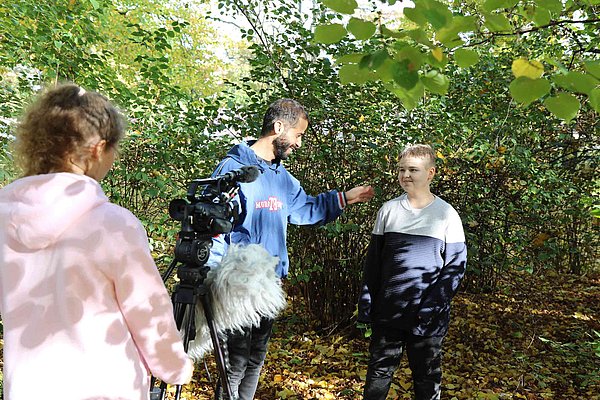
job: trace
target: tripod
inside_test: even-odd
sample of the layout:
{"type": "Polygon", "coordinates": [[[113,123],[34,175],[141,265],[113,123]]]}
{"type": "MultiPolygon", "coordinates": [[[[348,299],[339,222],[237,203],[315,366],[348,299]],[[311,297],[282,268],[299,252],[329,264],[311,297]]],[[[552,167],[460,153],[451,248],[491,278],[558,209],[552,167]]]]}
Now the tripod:
{"type": "MultiPolygon", "coordinates": [[[[203,283],[210,268],[205,266],[199,267],[190,263],[182,263],[176,272],[181,282],[176,285],[172,298],[175,322],[182,335],[184,349],[187,353],[189,346],[189,342],[195,338],[195,307],[198,301],[202,305],[212,341],[216,363],[220,381],[215,392],[215,400],[234,400],[229,383],[225,357],[218,338],[218,332],[215,325],[209,288],[203,283]]],[[[162,278],[165,283],[179,262],[174,258],[162,278]]],[[[163,400],[166,392],[166,383],[162,382],[160,386],[160,392],[150,392],[158,395],[157,399],[163,400]]],[[[180,399],[181,391],[181,385],[177,385],[175,395],[176,400],[180,399]]],[[[154,388],[154,377],[150,388],[154,388]]]]}

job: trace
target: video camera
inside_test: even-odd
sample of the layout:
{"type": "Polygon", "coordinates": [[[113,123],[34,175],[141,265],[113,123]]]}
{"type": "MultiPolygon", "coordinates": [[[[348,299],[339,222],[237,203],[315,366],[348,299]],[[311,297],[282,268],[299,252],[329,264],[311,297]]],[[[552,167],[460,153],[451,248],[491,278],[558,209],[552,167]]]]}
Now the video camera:
{"type": "MultiPolygon", "coordinates": [[[[176,242],[173,260],[162,277],[165,284],[176,267],[179,280],[172,294],[172,298],[175,321],[182,334],[185,352],[189,350],[189,342],[196,337],[195,320],[196,305],[201,304],[212,343],[220,378],[216,398],[234,400],[228,380],[228,376],[224,353],[221,349],[210,300],[209,289],[204,282],[210,269],[205,265],[209,258],[212,245],[212,238],[217,235],[230,232],[239,218],[238,209],[240,205],[234,200],[239,188],[238,183],[249,183],[257,179],[260,173],[256,166],[244,166],[213,178],[193,180],[189,185],[186,199],[175,199],[171,201],[168,208],[170,217],[181,222],[181,228],[176,242]]],[[[162,382],[159,388],[154,386],[154,378],[152,379],[150,395],[152,400],[164,400],[166,393],[166,383],[162,382]]],[[[179,400],[182,386],[177,386],[174,399],[179,400]]]]}
{"type": "Polygon", "coordinates": [[[202,267],[208,260],[213,237],[217,235],[230,232],[239,218],[238,203],[234,199],[239,189],[238,183],[245,183],[252,182],[258,178],[260,172],[256,166],[244,166],[239,169],[233,170],[214,178],[196,179],[190,183],[187,193],[187,199],[176,199],[171,201],[169,205],[169,215],[175,220],[182,222],[181,230],[175,246],[175,260],[189,266],[202,267]],[[201,192],[197,194],[199,187],[201,192]]]}

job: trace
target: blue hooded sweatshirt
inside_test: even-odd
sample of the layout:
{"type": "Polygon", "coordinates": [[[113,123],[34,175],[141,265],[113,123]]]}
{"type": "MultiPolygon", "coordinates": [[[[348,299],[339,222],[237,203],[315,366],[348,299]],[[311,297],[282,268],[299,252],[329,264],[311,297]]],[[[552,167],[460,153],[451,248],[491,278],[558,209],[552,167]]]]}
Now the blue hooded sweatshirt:
{"type": "Polygon", "coordinates": [[[346,203],[342,193],[334,190],[314,196],[307,195],[299,181],[289,173],[279,161],[271,163],[259,158],[250,147],[255,141],[250,141],[234,146],[220,163],[213,174],[213,178],[244,166],[256,166],[260,171],[259,177],[251,183],[239,183],[240,218],[231,232],[214,237],[208,266],[215,266],[226,252],[228,244],[261,244],[271,255],[279,257],[279,263],[276,268],[277,275],[284,278],[288,275],[289,263],[286,241],[288,222],[297,225],[321,225],[331,221],[341,215],[346,203]]]}

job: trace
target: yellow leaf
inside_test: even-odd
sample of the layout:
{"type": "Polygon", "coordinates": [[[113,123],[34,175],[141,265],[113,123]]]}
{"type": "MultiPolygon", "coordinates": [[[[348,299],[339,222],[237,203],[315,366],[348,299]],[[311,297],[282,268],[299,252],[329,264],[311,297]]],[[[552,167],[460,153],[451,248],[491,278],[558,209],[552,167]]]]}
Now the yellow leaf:
{"type": "Polygon", "coordinates": [[[436,48],[432,50],[432,54],[435,59],[439,62],[441,62],[443,58],[443,51],[440,47],[436,47],[436,48]]]}
{"type": "Polygon", "coordinates": [[[276,382],[282,382],[283,380],[283,379],[282,375],[278,374],[276,375],[274,375],[273,381],[276,382]]]}
{"type": "Polygon", "coordinates": [[[436,153],[437,158],[443,160],[445,159],[444,155],[438,150],[436,153]]]}
{"type": "Polygon", "coordinates": [[[541,247],[545,242],[547,240],[551,237],[550,235],[544,232],[541,232],[533,239],[532,244],[535,247],[541,247]]]}
{"type": "Polygon", "coordinates": [[[538,61],[531,61],[524,58],[520,58],[513,61],[511,70],[512,68],[513,75],[517,78],[522,77],[526,77],[532,79],[537,79],[541,77],[544,72],[544,68],[542,64],[538,61]]]}

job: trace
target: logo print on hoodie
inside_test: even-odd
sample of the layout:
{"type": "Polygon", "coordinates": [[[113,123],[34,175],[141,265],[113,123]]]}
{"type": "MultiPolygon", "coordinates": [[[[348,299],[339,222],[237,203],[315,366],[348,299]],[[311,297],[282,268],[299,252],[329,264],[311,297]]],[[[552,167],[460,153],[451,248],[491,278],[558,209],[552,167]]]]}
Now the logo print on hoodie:
{"type": "Polygon", "coordinates": [[[278,200],[278,198],[274,196],[268,198],[268,200],[260,200],[255,202],[255,209],[267,209],[270,211],[277,211],[281,209],[282,209],[283,203],[282,201],[278,200]]]}

